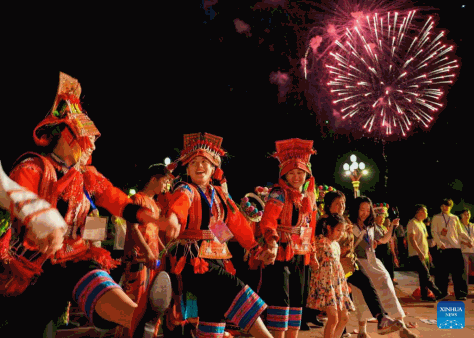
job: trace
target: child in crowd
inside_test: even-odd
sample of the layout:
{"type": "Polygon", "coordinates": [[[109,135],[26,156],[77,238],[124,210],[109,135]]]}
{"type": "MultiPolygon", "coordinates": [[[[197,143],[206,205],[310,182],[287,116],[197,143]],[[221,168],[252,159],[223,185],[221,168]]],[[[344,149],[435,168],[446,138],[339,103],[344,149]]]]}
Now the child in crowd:
{"type": "Polygon", "coordinates": [[[349,289],[346,280],[343,268],[340,262],[340,247],[338,242],[344,231],[346,223],[342,216],[335,214],[330,214],[326,221],[326,227],[322,228],[316,233],[315,256],[312,263],[316,265],[319,261],[319,269],[314,268],[310,282],[307,305],[310,308],[325,311],[328,317],[324,332],[324,338],[340,338],[348,319],[348,311],[354,311],[355,309],[349,295],[349,289]]]}

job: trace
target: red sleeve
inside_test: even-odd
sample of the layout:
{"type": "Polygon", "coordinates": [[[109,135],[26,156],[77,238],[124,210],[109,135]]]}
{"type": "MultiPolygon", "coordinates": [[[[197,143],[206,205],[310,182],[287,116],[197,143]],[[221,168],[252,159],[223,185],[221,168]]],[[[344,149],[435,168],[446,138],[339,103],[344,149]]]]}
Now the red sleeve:
{"type": "Polygon", "coordinates": [[[111,182],[108,180],[93,167],[88,167],[88,168],[84,175],[85,184],[88,191],[95,191],[95,204],[105,208],[113,215],[122,217],[124,208],[129,204],[133,204],[131,199],[121,190],[113,186],[111,182]]]}
{"type": "Polygon", "coordinates": [[[227,225],[233,234],[236,239],[243,248],[249,250],[257,245],[252,229],[249,224],[247,220],[232,200],[228,197],[227,202],[230,207],[229,212],[228,224],[227,225]]]}
{"type": "Polygon", "coordinates": [[[185,229],[189,211],[192,201],[194,193],[188,185],[181,185],[172,193],[169,200],[168,207],[166,214],[167,218],[171,213],[175,213],[181,226],[181,233],[185,229]]]}
{"type": "Polygon", "coordinates": [[[38,195],[39,192],[39,187],[40,183],[43,173],[41,162],[38,158],[32,158],[25,161],[16,166],[12,171],[10,175],[10,178],[17,183],[22,186],[38,195]]]}
{"type": "Polygon", "coordinates": [[[276,228],[277,230],[278,219],[282,211],[284,204],[284,198],[282,201],[283,191],[278,191],[280,192],[274,191],[270,196],[265,206],[263,215],[260,224],[260,228],[262,233],[264,237],[267,242],[273,238],[278,241],[279,237],[276,228]]]}

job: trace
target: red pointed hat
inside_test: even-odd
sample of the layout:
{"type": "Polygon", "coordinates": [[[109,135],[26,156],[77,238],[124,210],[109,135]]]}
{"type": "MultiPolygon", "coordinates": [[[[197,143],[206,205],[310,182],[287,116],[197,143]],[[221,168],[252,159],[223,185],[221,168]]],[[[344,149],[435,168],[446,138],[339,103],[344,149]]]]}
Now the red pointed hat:
{"type": "Polygon", "coordinates": [[[280,169],[280,177],[285,175],[289,171],[293,169],[300,169],[312,175],[311,171],[310,156],[317,153],[313,148],[313,140],[304,140],[296,138],[286,140],[276,141],[276,152],[272,156],[278,159],[280,163],[279,167],[280,169]]]}
{"type": "Polygon", "coordinates": [[[60,72],[60,76],[58,88],[55,100],[52,108],[49,114],[37,126],[34,131],[33,136],[35,143],[40,146],[47,146],[51,140],[50,135],[44,132],[44,127],[50,127],[64,123],[69,127],[74,137],[78,138],[92,136],[99,137],[100,134],[93,122],[85,113],[82,109],[79,99],[81,92],[81,87],[78,80],[64,73],[60,72]]]}
{"type": "Polygon", "coordinates": [[[214,166],[220,167],[221,163],[221,156],[224,156],[226,152],[221,148],[223,138],[218,136],[213,135],[208,133],[195,133],[191,134],[184,134],[184,146],[179,159],[182,163],[184,165],[188,163],[197,156],[202,156],[208,159],[214,166]]]}

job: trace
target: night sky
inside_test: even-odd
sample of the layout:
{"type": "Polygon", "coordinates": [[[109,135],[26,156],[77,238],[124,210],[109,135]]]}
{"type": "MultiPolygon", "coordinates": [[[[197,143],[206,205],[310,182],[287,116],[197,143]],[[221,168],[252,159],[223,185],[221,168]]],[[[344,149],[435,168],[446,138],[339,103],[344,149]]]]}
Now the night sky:
{"type": "Polygon", "coordinates": [[[127,190],[137,182],[140,170],[167,157],[176,158],[186,133],[207,132],[224,137],[223,147],[232,156],[224,160],[223,169],[227,177],[231,195],[237,201],[256,186],[276,182],[278,178],[278,161],[267,156],[275,150],[274,141],[289,138],[312,139],[318,153],[311,160],[317,184],[331,185],[350,196],[352,189],[349,179],[341,178],[343,164],[353,152],[369,167],[372,176],[362,179],[361,190],[376,202],[386,202],[399,207],[403,222],[412,217],[409,207],[417,203],[427,204],[431,215],[439,212],[440,198],[451,197],[455,203],[455,212],[466,206],[474,205],[472,170],[472,112],[470,96],[472,63],[468,62],[472,43],[472,27],[468,29],[470,5],[460,1],[415,2],[415,6],[438,8],[422,12],[437,15],[437,28],[448,31],[447,39],[456,44],[456,55],[461,65],[459,75],[443,100],[447,106],[435,116],[435,121],[429,130],[416,129],[407,138],[382,140],[355,130],[342,128],[332,114],[331,102],[315,71],[306,81],[302,76],[299,63],[307,45],[307,34],[317,20],[324,20],[324,12],[310,1],[288,5],[288,1],[245,2],[220,0],[201,2],[172,2],[161,7],[120,7],[85,10],[79,14],[73,11],[51,19],[20,20],[3,33],[2,54],[6,59],[2,64],[2,147],[0,159],[5,170],[9,171],[15,159],[25,152],[37,150],[31,133],[51,107],[55,96],[60,70],[76,78],[81,82],[83,106],[102,134],[93,155],[93,164],[117,186],[127,190]],[[289,74],[291,79],[285,95],[279,95],[278,85],[271,83],[270,74],[278,71],[289,74]],[[237,18],[249,25],[250,31],[238,33],[234,23],[237,18]]]}

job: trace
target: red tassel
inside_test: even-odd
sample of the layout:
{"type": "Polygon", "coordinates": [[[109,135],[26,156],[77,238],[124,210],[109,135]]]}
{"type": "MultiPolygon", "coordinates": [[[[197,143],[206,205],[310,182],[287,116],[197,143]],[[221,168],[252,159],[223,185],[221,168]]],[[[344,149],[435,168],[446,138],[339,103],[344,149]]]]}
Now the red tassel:
{"type": "Polygon", "coordinates": [[[306,254],[304,258],[304,264],[305,266],[310,264],[310,254],[306,254]]]}
{"type": "Polygon", "coordinates": [[[221,181],[223,177],[223,171],[222,169],[217,167],[215,170],[215,171],[213,176],[216,180],[221,181]]]}
{"type": "Polygon", "coordinates": [[[11,296],[16,296],[24,292],[31,283],[31,281],[35,275],[40,275],[43,271],[41,267],[21,256],[19,257],[14,257],[5,255],[3,258],[5,263],[0,264],[4,271],[0,276],[0,294],[11,296]]]}
{"type": "Polygon", "coordinates": [[[170,259],[170,263],[171,273],[175,273],[176,265],[176,256],[170,256],[169,259],[170,259]]]}
{"type": "Polygon", "coordinates": [[[207,261],[205,259],[201,258],[200,257],[201,261],[201,270],[200,270],[202,274],[208,271],[209,271],[209,265],[207,261]]]}
{"type": "Polygon", "coordinates": [[[10,248],[11,232],[11,228],[9,228],[5,234],[1,237],[0,238],[0,258],[3,259],[4,255],[8,255],[9,250],[10,248]]]}
{"type": "Polygon", "coordinates": [[[280,261],[284,261],[285,260],[285,256],[284,251],[282,247],[279,247],[278,250],[277,256],[276,260],[280,261]]]}
{"type": "Polygon", "coordinates": [[[262,261],[256,259],[255,257],[259,256],[262,253],[263,249],[264,248],[260,247],[255,251],[251,251],[248,261],[249,267],[252,270],[256,270],[263,264],[262,261]]]}
{"type": "Polygon", "coordinates": [[[233,265],[231,261],[229,260],[223,260],[224,266],[225,266],[225,270],[232,275],[234,275],[236,274],[236,270],[233,265]]]}
{"type": "Polygon", "coordinates": [[[102,269],[108,272],[115,268],[119,265],[119,261],[115,260],[111,257],[110,252],[102,248],[99,248],[92,246],[91,247],[84,256],[79,257],[73,261],[75,262],[87,260],[92,260],[96,261],[100,265],[102,269]]]}
{"type": "Polygon", "coordinates": [[[194,268],[194,272],[195,274],[199,273],[200,269],[201,269],[200,267],[201,265],[200,258],[196,257],[191,259],[191,264],[192,264],[194,268]]]}
{"type": "Polygon", "coordinates": [[[186,257],[184,256],[182,256],[179,260],[177,264],[176,263],[175,274],[179,275],[181,273],[185,266],[186,262],[186,257]]]}
{"type": "Polygon", "coordinates": [[[293,259],[294,253],[292,246],[290,242],[289,241],[286,248],[285,257],[285,261],[290,261],[292,257],[293,259]]]}

